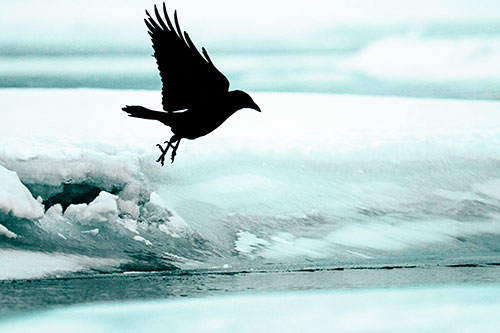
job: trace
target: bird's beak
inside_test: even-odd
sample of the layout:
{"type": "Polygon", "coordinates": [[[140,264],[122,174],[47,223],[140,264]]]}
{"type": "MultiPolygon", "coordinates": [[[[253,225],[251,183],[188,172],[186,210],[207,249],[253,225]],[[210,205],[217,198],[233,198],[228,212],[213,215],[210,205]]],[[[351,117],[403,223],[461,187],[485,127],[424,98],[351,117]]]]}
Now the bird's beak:
{"type": "Polygon", "coordinates": [[[261,112],[261,111],[260,107],[256,104],[255,103],[249,108],[256,110],[256,111],[261,112]]]}

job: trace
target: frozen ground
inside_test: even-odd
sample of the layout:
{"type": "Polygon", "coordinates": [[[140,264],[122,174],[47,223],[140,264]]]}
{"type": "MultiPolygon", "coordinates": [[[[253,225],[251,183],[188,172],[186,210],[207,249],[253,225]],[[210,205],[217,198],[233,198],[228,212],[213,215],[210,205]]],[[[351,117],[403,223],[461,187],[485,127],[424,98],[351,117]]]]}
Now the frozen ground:
{"type": "Polygon", "coordinates": [[[229,119],[216,133],[193,142],[183,141],[175,164],[161,168],[155,161],[159,152],[154,145],[170,137],[170,131],[159,123],[128,118],[120,109],[124,104],[139,104],[159,109],[160,93],[143,91],[69,90],[26,90],[6,89],[0,91],[1,126],[0,137],[0,175],[7,185],[1,188],[0,219],[1,255],[5,257],[0,273],[3,279],[39,277],[54,274],[169,270],[176,268],[248,270],[272,265],[327,266],[422,264],[442,261],[449,264],[498,262],[500,226],[498,219],[500,196],[498,189],[500,141],[498,102],[491,102],[295,94],[255,94],[255,99],[264,111],[260,114],[246,109],[229,119]]]}
{"type": "Polygon", "coordinates": [[[0,276],[1,282],[0,313],[11,315],[2,319],[0,331],[13,332],[36,326],[40,331],[100,331],[152,329],[169,325],[176,331],[193,331],[200,327],[215,331],[254,330],[320,331],[337,330],[493,331],[497,328],[500,215],[499,171],[500,115],[498,102],[296,94],[253,94],[263,113],[242,110],[210,136],[191,142],[182,141],[176,163],[161,168],[155,161],[158,154],[155,144],[169,138],[169,131],[159,123],[128,118],[120,109],[126,103],[159,108],[160,96],[155,92],[140,91],[0,89],[0,276]],[[48,307],[82,303],[87,305],[38,312],[48,307]],[[164,300],[188,296],[189,300],[164,300]],[[103,301],[126,302],[112,305],[103,301]]]}

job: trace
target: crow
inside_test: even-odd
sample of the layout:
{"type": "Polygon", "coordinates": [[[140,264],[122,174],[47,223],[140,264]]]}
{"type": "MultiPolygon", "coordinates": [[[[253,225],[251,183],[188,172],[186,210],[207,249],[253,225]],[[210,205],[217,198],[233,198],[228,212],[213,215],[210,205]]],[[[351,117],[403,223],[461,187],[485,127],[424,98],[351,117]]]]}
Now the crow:
{"type": "Polygon", "coordinates": [[[168,149],[172,147],[171,160],[173,164],[180,141],[184,138],[193,140],[211,133],[233,114],[240,109],[249,108],[261,112],[260,108],[246,92],[239,90],[229,91],[229,81],[214,65],[205,48],[202,48],[202,55],[197,49],[187,32],[181,30],[177,16],[177,11],[174,11],[174,27],[167,12],[165,3],[163,3],[164,22],[155,4],[154,11],[157,21],[155,21],[146,9],[147,17],[144,21],[151,37],[154,53],[162,81],[162,106],[164,111],[154,111],[141,106],[125,106],[122,110],[128,113],[130,117],[157,120],[170,127],[173,136],[165,143],[165,148],[158,144],[161,154],[157,161],[163,166],[168,149]]]}

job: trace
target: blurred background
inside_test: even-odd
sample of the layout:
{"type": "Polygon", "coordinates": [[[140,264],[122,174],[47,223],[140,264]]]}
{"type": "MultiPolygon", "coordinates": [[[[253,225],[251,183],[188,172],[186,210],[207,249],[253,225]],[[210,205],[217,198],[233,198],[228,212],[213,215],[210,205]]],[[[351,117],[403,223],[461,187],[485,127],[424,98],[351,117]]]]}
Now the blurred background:
{"type": "MultiPolygon", "coordinates": [[[[206,47],[217,67],[229,77],[233,88],[256,91],[312,92],[473,99],[500,99],[500,1],[496,0],[407,0],[352,0],[348,1],[330,0],[287,1],[269,0],[238,1],[222,0],[202,1],[188,0],[172,0],[167,3],[169,11],[178,10],[181,27],[189,33],[198,48],[206,47]]],[[[80,0],[68,1],[2,0],[0,7],[0,87],[85,87],[119,89],[159,89],[161,84],[143,19],[145,9],[153,11],[153,0],[80,0]]]]}

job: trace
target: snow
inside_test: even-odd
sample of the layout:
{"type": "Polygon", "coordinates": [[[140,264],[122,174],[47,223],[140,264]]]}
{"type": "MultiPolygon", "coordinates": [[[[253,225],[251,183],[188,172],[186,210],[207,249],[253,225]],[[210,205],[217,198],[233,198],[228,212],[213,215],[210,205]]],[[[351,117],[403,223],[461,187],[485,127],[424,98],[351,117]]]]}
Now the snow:
{"type": "Polygon", "coordinates": [[[158,226],[159,230],[168,235],[175,238],[180,238],[184,234],[193,232],[189,226],[173,209],[168,206],[165,202],[156,192],[151,192],[150,198],[149,205],[156,207],[160,209],[168,210],[170,213],[168,220],[158,226]]]}
{"type": "Polygon", "coordinates": [[[132,218],[136,219],[138,218],[140,214],[139,207],[137,204],[137,199],[133,200],[126,200],[118,199],[117,202],[118,207],[119,211],[123,213],[124,214],[129,214],[132,218]]]}
{"type": "Polygon", "coordinates": [[[333,244],[335,244],[364,249],[369,248],[390,251],[396,251],[401,250],[421,244],[430,244],[456,241],[457,237],[464,235],[471,235],[484,233],[486,234],[490,233],[496,235],[500,234],[500,223],[482,222],[461,222],[450,220],[435,220],[431,221],[421,221],[417,224],[413,223],[401,223],[394,225],[383,223],[371,223],[362,225],[354,223],[339,229],[325,237],[333,244]]]}
{"type": "Polygon", "coordinates": [[[125,230],[126,229],[132,232],[132,233],[139,234],[138,230],[137,232],[138,225],[136,220],[130,219],[124,219],[118,222],[124,226],[125,230]]]}
{"type": "Polygon", "coordinates": [[[99,229],[97,228],[92,229],[83,231],[81,232],[84,234],[90,234],[95,236],[96,235],[99,233],[99,229]]]}
{"type": "Polygon", "coordinates": [[[235,250],[241,253],[250,254],[254,251],[261,246],[265,246],[269,244],[269,242],[265,240],[260,238],[253,234],[247,231],[239,231],[237,234],[237,238],[235,242],[235,250]]]}
{"type": "Polygon", "coordinates": [[[0,225],[0,236],[2,235],[7,237],[10,238],[16,238],[18,237],[15,233],[11,231],[7,228],[1,224],[0,225]]]}
{"type": "Polygon", "coordinates": [[[150,241],[141,236],[137,235],[132,238],[136,241],[145,243],[145,244],[150,246],[153,244],[150,241]]]}
{"type": "Polygon", "coordinates": [[[0,249],[0,280],[40,278],[45,276],[91,270],[90,269],[98,266],[102,269],[116,268],[121,264],[127,262],[125,260],[110,258],[98,258],[82,255],[59,253],[46,253],[22,250],[0,249]]]}
{"type": "MultiPolygon", "coordinates": [[[[159,110],[161,100],[159,92],[141,91],[2,89],[0,93],[2,120],[0,124],[0,172],[3,184],[13,184],[0,189],[0,211],[32,220],[57,241],[59,247],[73,249],[76,243],[92,242],[92,249],[114,247],[128,250],[116,255],[130,260],[127,253],[144,250],[144,244],[161,259],[168,252],[197,263],[212,258],[221,258],[214,266],[237,261],[243,265],[258,260],[274,263],[318,260],[357,261],[377,259],[381,256],[418,255],[422,252],[448,256],[452,253],[494,253],[490,238],[500,234],[496,205],[498,198],[495,157],[500,154],[500,103],[493,101],[469,101],[340,95],[258,93],[251,94],[264,112],[242,110],[229,119],[216,131],[195,141],[183,140],[175,163],[161,167],[156,161],[160,151],[154,146],[172,134],[160,123],[127,117],[120,109],[124,104],[140,104],[159,110]],[[70,204],[65,211],[58,203],[44,211],[34,196],[44,200],[70,186],[82,184],[99,188],[97,197],[70,204]],[[31,134],[18,130],[20,124],[31,134]]],[[[16,235],[33,244],[45,244],[8,221],[3,221],[2,237],[16,235]]]]}
{"type": "Polygon", "coordinates": [[[40,203],[35,199],[33,197],[29,191],[21,182],[16,172],[11,171],[0,165],[0,212],[6,214],[11,214],[16,217],[30,219],[38,219],[42,217],[44,213],[44,211],[40,203]]]}
{"type": "Polygon", "coordinates": [[[99,195],[89,204],[71,204],[66,210],[64,214],[65,217],[73,221],[83,224],[105,222],[116,219],[119,212],[117,204],[117,196],[111,194],[102,190],[99,195]]]}
{"type": "MultiPolygon", "coordinates": [[[[497,102],[412,99],[384,97],[337,96],[297,94],[255,94],[255,99],[263,110],[262,114],[242,109],[212,135],[193,141],[182,141],[178,160],[167,169],[178,172],[188,164],[198,167],[199,163],[208,162],[210,157],[221,153],[242,151],[258,153],[266,151],[279,152],[283,151],[294,152],[299,156],[312,153],[333,153],[379,145],[405,139],[415,139],[442,134],[468,134],[467,139],[481,130],[483,136],[494,134],[497,102]],[[258,135],[254,133],[254,128],[259,128],[258,135]],[[432,112],[437,107],[441,112],[432,112]],[[286,123],[279,125],[285,119],[286,123]]],[[[14,167],[24,181],[58,185],[61,179],[77,182],[89,177],[99,176],[108,181],[125,182],[143,177],[140,163],[147,158],[148,166],[158,166],[151,159],[159,153],[154,145],[169,136],[169,130],[158,122],[129,118],[120,110],[124,103],[142,104],[159,109],[161,98],[158,92],[139,91],[73,90],[29,90],[5,89],[0,91],[2,111],[2,138],[8,138],[1,145],[2,163],[14,167]],[[31,136],[27,137],[13,125],[23,122],[23,127],[33,129],[31,136]],[[33,104],[42,105],[49,109],[43,114],[32,108],[33,104]],[[71,117],[68,117],[67,105],[72,105],[71,117]],[[44,121],[48,111],[51,121],[44,121]],[[59,163],[57,168],[52,168],[55,161],[59,163]],[[36,163],[37,169],[31,169],[36,163]]],[[[276,185],[260,175],[248,173],[255,185],[243,182],[241,186],[260,189],[276,185]]],[[[224,182],[240,181],[235,176],[227,175],[224,182]]],[[[154,168],[155,175],[162,175],[166,169],[154,168]]],[[[128,186],[138,186],[137,180],[128,186]]]]}
{"type": "Polygon", "coordinates": [[[38,332],[128,332],[165,330],[179,332],[372,332],[497,332],[500,307],[500,288],[494,284],[473,286],[443,286],[408,288],[376,289],[329,291],[295,292],[253,295],[236,295],[193,299],[78,306],[11,318],[0,323],[0,331],[5,332],[25,332],[36,326],[38,332]]]}

